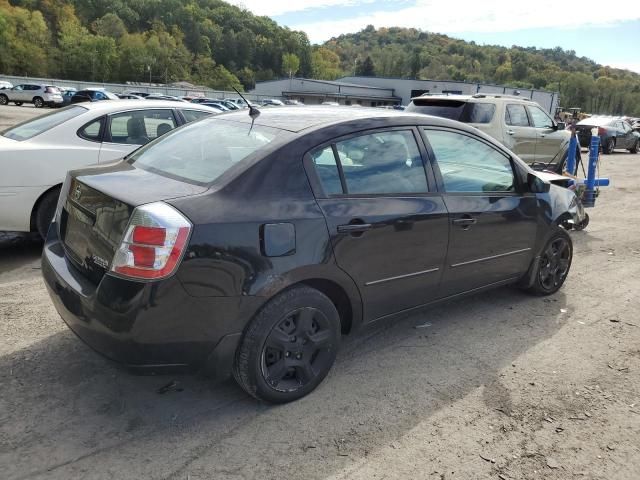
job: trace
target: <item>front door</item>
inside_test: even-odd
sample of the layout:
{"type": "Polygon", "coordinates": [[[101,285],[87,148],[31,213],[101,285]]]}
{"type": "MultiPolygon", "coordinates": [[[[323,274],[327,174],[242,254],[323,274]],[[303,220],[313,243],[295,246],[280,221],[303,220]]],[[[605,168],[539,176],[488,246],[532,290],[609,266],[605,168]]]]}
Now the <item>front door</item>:
{"type": "Polygon", "coordinates": [[[440,183],[450,220],[450,236],[448,253],[441,288],[441,296],[448,296],[495,284],[505,280],[517,278],[526,272],[534,255],[533,249],[537,231],[537,199],[534,194],[524,193],[509,157],[481,139],[462,132],[451,130],[423,129],[434,156],[436,175],[440,183]]]}
{"type": "Polygon", "coordinates": [[[322,192],[316,192],[319,204],[325,214],[337,265],[355,280],[363,298],[365,322],[423,304],[437,297],[448,241],[448,216],[441,195],[433,191],[427,179],[419,145],[415,138],[419,134],[414,128],[405,127],[388,130],[378,130],[339,139],[314,151],[307,161],[322,188],[322,192]]]}
{"type": "Polygon", "coordinates": [[[549,115],[540,108],[533,105],[528,105],[528,110],[534,127],[536,131],[536,151],[535,149],[536,162],[549,164],[557,157],[563,146],[568,140],[568,133],[562,130],[558,130],[556,125],[549,115]]]}
{"type": "Polygon", "coordinates": [[[504,117],[505,125],[503,140],[503,144],[517,155],[524,161],[529,164],[535,163],[535,151],[537,139],[536,129],[531,126],[524,104],[507,104],[505,107],[504,117]]]}

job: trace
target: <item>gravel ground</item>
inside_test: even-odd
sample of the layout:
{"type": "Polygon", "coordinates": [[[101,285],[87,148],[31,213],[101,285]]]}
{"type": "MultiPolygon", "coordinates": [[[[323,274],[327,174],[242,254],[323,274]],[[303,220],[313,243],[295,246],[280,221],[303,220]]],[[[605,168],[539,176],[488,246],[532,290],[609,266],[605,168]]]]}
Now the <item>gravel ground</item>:
{"type": "Polygon", "coordinates": [[[124,372],[89,349],[64,326],[51,304],[39,274],[39,244],[33,237],[0,241],[0,476],[4,479],[362,479],[575,479],[637,480],[640,475],[640,327],[637,302],[640,289],[640,243],[638,239],[640,156],[620,152],[603,158],[600,174],[612,177],[613,186],[603,190],[586,231],[571,233],[575,246],[574,264],[565,287],[553,297],[537,299],[509,287],[450,303],[381,325],[355,338],[346,338],[333,371],[314,394],[292,404],[276,407],[254,402],[231,381],[216,384],[199,376],[141,377],[124,372]],[[161,395],[157,389],[175,380],[176,387],[161,395]]]}

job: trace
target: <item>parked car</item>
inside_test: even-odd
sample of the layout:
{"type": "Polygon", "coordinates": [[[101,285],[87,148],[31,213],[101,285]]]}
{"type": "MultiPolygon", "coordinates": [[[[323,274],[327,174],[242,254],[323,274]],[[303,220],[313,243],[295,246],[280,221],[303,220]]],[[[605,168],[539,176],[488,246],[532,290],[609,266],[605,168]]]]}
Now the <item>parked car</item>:
{"type": "Polygon", "coordinates": [[[144,98],[150,95],[150,94],[154,94],[155,95],[157,93],[152,93],[139,91],[131,90],[125,90],[125,91],[121,93],[126,94],[128,94],[135,95],[139,97],[143,97],[144,98]]]}
{"type": "Polygon", "coordinates": [[[228,108],[226,109],[233,110],[237,110],[241,108],[241,107],[236,104],[236,103],[229,100],[224,99],[220,99],[216,101],[220,103],[224,106],[228,108]]]}
{"type": "Polygon", "coordinates": [[[0,231],[37,231],[44,237],[47,231],[64,177],[68,170],[91,164],[102,164],[120,158],[146,143],[183,124],[214,113],[208,108],[190,104],[182,105],[165,102],[143,102],[132,100],[123,100],[116,102],[95,102],[72,105],[28,121],[1,132],[0,139],[0,195],[2,201],[0,212],[0,231]]]}
{"type": "Polygon", "coordinates": [[[63,103],[63,98],[58,88],[52,85],[36,84],[20,84],[9,89],[5,89],[0,92],[0,105],[6,105],[11,102],[18,106],[27,103],[31,103],[37,108],[41,108],[45,106],[56,106],[63,103]]]}
{"type": "Polygon", "coordinates": [[[11,82],[5,81],[0,81],[0,90],[5,89],[9,89],[13,87],[13,85],[11,82]]]}
{"type": "Polygon", "coordinates": [[[635,154],[640,150],[640,133],[634,131],[631,125],[626,121],[617,117],[603,116],[593,116],[576,123],[576,129],[577,135],[581,146],[588,148],[590,144],[592,133],[592,129],[597,128],[597,133],[600,138],[600,143],[603,153],[610,154],[616,149],[625,149],[635,154]]]}
{"type": "Polygon", "coordinates": [[[276,99],[265,99],[261,100],[261,105],[264,106],[283,106],[284,102],[280,100],[276,99]]]}
{"type": "Polygon", "coordinates": [[[74,104],[86,102],[93,102],[113,100],[119,100],[118,96],[101,88],[88,88],[76,92],[71,98],[70,103],[74,104]]]}
{"type": "Polygon", "coordinates": [[[61,93],[63,100],[62,104],[59,105],[61,106],[65,106],[70,104],[71,102],[71,98],[77,93],[77,89],[72,87],[58,87],[61,93]]]}
{"type": "Polygon", "coordinates": [[[284,102],[285,105],[305,105],[301,101],[293,99],[285,99],[284,102]]]}
{"type": "Polygon", "coordinates": [[[199,105],[205,107],[210,108],[220,113],[223,113],[229,110],[225,108],[221,105],[216,103],[201,103],[197,105],[199,105]]]}
{"type": "Polygon", "coordinates": [[[120,99],[137,100],[142,100],[146,98],[144,97],[129,93],[120,93],[115,95],[120,99]]]}
{"type": "Polygon", "coordinates": [[[230,371],[249,394],[268,402],[288,402],[308,394],[324,379],[334,362],[342,334],[350,334],[375,321],[437,301],[514,282],[534,294],[553,295],[565,282],[572,260],[572,240],[559,224],[570,215],[574,193],[546,182],[501,144],[470,126],[445,119],[384,110],[319,107],[266,109],[256,120],[242,110],[203,120],[170,133],[117,163],[69,172],[43,252],[42,273],[55,307],[71,329],[99,353],[142,371],[203,367],[221,376],[230,371]]]}
{"type": "Polygon", "coordinates": [[[232,110],[222,102],[221,101],[211,100],[212,101],[204,102],[200,103],[200,105],[206,105],[210,106],[214,105],[217,106],[224,111],[227,111],[232,110]]]}
{"type": "Polygon", "coordinates": [[[169,95],[155,94],[150,94],[145,97],[145,100],[163,100],[168,101],[181,102],[190,103],[178,97],[169,95]]]}
{"type": "Polygon", "coordinates": [[[191,103],[198,103],[196,104],[203,103],[207,103],[216,101],[217,100],[212,98],[206,97],[196,97],[192,99],[191,98],[191,103]]]}
{"type": "MultiPolygon", "coordinates": [[[[571,133],[565,129],[565,124],[556,122],[536,102],[515,96],[479,94],[475,95],[427,95],[413,98],[404,111],[439,116],[468,123],[495,138],[532,167],[548,169],[561,173],[566,161],[571,133]]],[[[581,156],[578,148],[576,154],[581,156]]]]}

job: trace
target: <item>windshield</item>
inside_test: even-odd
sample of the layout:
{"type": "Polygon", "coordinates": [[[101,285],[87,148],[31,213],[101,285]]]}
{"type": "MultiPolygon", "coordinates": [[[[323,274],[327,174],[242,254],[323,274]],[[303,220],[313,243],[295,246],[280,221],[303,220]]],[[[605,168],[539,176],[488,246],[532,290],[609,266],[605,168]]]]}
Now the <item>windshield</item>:
{"type": "Polygon", "coordinates": [[[23,141],[31,138],[68,120],[78,116],[86,112],[86,108],[78,106],[69,106],[27,121],[10,128],[3,131],[2,135],[7,138],[19,141],[23,141]]]}
{"type": "Polygon", "coordinates": [[[251,128],[249,124],[208,118],[178,129],[147,145],[131,156],[129,161],[138,168],[192,183],[203,185],[211,183],[233,166],[268,144],[284,131],[268,127],[258,126],[251,128]]]}

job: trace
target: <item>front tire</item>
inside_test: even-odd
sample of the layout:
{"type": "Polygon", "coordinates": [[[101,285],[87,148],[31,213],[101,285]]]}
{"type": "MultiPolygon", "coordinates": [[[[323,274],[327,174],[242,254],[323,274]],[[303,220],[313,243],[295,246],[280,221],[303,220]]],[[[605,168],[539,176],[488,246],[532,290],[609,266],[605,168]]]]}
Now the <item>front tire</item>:
{"type": "Polygon", "coordinates": [[[615,148],[615,140],[612,138],[608,138],[603,146],[603,153],[606,154],[612,154],[615,148]]]}
{"type": "Polygon", "coordinates": [[[572,241],[570,235],[560,227],[557,227],[545,245],[543,249],[536,267],[533,284],[524,290],[532,294],[544,296],[554,294],[561,288],[565,281],[571,266],[573,251],[572,241]]]}
{"type": "Polygon", "coordinates": [[[34,107],[37,108],[42,108],[44,105],[44,100],[40,97],[35,97],[33,100],[34,107]]]}
{"type": "Polygon", "coordinates": [[[635,154],[636,154],[639,152],[640,148],[640,140],[636,140],[636,141],[631,149],[629,149],[630,153],[635,154]]]}
{"type": "Polygon", "coordinates": [[[317,290],[306,286],[298,286],[281,293],[272,299],[256,316],[249,325],[239,346],[234,363],[233,372],[235,379],[246,392],[260,400],[273,403],[286,403],[301,398],[315,389],[327,375],[335,359],[340,340],[340,319],[336,308],[329,298],[317,290]]]}
{"type": "Polygon", "coordinates": [[[60,194],[60,189],[57,188],[45,194],[41,199],[37,207],[35,215],[35,222],[37,230],[43,240],[47,237],[48,230],[53,218],[57,204],[58,198],[60,194]]]}

